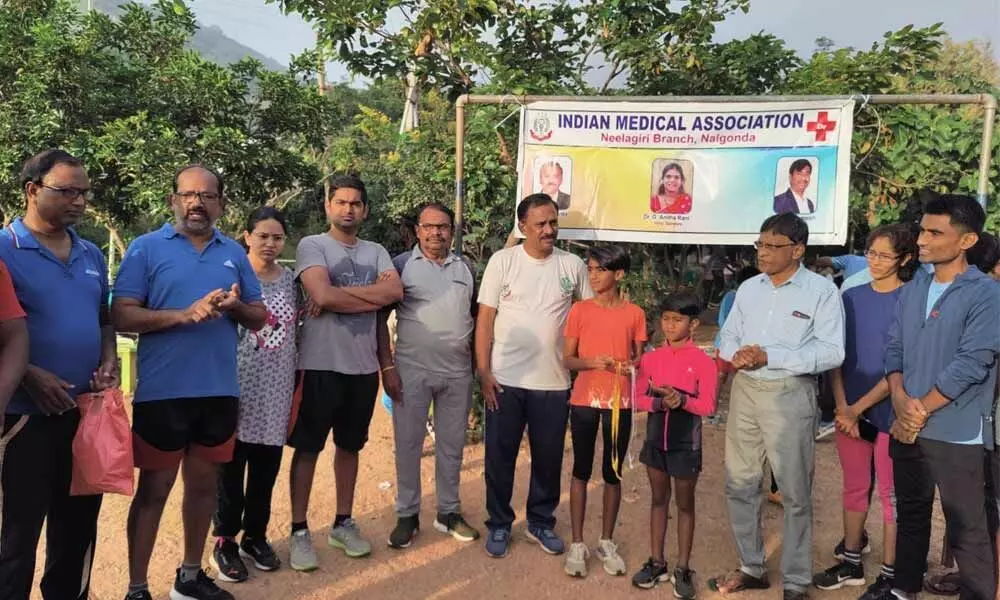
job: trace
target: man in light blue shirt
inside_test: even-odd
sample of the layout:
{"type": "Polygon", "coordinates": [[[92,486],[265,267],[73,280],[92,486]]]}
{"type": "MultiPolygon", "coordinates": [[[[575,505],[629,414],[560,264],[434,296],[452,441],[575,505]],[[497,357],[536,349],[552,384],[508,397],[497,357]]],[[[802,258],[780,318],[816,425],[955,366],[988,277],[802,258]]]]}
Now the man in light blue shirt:
{"type": "Polygon", "coordinates": [[[867,270],[867,259],[863,256],[851,254],[834,256],[821,256],[816,259],[816,265],[825,268],[831,268],[835,271],[842,272],[845,280],[860,272],[867,270]]]}
{"type": "Polygon", "coordinates": [[[711,581],[709,586],[723,593],[769,587],[760,519],[764,459],[768,460],[784,498],[783,552],[781,565],[785,600],[803,600],[812,578],[811,539],[812,517],[812,490],[817,404],[816,375],[840,365],[844,358],[844,317],[840,297],[834,284],[801,265],[808,238],[808,225],[795,214],[788,213],[771,216],[762,224],[760,238],[755,242],[761,274],[741,284],[731,312],[721,332],[720,356],[738,370],[732,385],[725,454],[727,502],[741,563],[740,570],[711,581]]]}

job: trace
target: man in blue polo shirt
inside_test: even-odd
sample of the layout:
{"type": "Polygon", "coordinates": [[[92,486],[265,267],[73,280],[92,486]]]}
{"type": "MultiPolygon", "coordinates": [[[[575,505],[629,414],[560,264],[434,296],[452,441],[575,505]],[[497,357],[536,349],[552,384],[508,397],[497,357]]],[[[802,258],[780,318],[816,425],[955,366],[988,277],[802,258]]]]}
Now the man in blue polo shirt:
{"type": "Polygon", "coordinates": [[[0,449],[0,598],[29,598],[35,567],[36,548],[44,522],[46,527],[46,562],[40,588],[45,600],[87,598],[101,496],[69,496],[72,468],[72,441],[81,418],[74,399],[80,394],[117,386],[116,341],[107,310],[108,287],[104,256],[94,244],[80,238],[72,228],[84,211],[91,187],[81,161],[61,150],[47,150],[26,161],[19,180],[26,197],[26,213],[0,232],[0,259],[6,264],[19,301],[26,314],[29,337],[29,365],[20,386],[6,407],[0,449]]]}
{"type": "Polygon", "coordinates": [[[238,415],[237,324],[258,331],[267,319],[259,283],[243,248],[213,227],[225,207],[223,177],[202,165],[189,165],[176,172],[170,202],[176,221],[136,239],[126,252],[115,284],[112,314],[118,330],[140,333],[138,352],[138,378],[133,415],[134,455],[140,475],[128,522],[130,600],[150,600],[146,576],[163,508],[177,475],[179,465],[184,461],[184,558],[175,580],[171,598],[229,600],[233,596],[220,588],[201,570],[201,558],[215,504],[218,465],[231,460],[238,415]]]}

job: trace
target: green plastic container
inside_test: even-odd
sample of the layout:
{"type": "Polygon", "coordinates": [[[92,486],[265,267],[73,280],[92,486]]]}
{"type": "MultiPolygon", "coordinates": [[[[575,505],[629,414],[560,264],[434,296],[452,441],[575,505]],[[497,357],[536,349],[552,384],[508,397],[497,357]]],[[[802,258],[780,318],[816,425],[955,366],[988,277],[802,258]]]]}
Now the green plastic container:
{"type": "Polygon", "coordinates": [[[121,390],[125,396],[130,396],[134,393],[136,382],[136,360],[137,342],[127,337],[117,336],[117,353],[120,365],[121,390]]]}

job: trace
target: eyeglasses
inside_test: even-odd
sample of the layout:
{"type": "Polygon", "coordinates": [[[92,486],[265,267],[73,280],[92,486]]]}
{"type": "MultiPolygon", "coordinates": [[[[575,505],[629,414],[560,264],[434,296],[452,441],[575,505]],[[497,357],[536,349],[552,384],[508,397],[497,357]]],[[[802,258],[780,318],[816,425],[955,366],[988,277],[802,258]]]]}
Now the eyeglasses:
{"type": "Polygon", "coordinates": [[[900,259],[899,255],[895,255],[880,253],[869,250],[863,254],[870,260],[880,262],[890,262],[900,259]]]}
{"type": "Polygon", "coordinates": [[[444,232],[448,231],[452,229],[452,224],[440,224],[426,223],[422,223],[417,226],[426,231],[431,232],[433,231],[444,232]]]}
{"type": "Polygon", "coordinates": [[[65,200],[74,200],[77,198],[81,198],[86,201],[90,199],[92,194],[91,190],[88,188],[62,187],[56,187],[41,183],[37,185],[45,189],[53,192],[65,200]]]}
{"type": "Polygon", "coordinates": [[[752,243],[754,247],[757,251],[765,249],[769,251],[772,251],[788,247],[793,247],[799,244],[794,243],[780,244],[776,244],[766,243],[759,240],[752,243]]]}
{"type": "Polygon", "coordinates": [[[266,241],[272,240],[276,243],[280,243],[286,240],[286,234],[270,234],[259,232],[253,232],[252,236],[263,242],[268,242],[266,241]]]}
{"type": "Polygon", "coordinates": [[[189,192],[185,192],[175,193],[174,195],[182,200],[186,203],[194,202],[197,199],[206,204],[218,204],[222,198],[219,194],[212,192],[197,192],[191,191],[189,192]]]}

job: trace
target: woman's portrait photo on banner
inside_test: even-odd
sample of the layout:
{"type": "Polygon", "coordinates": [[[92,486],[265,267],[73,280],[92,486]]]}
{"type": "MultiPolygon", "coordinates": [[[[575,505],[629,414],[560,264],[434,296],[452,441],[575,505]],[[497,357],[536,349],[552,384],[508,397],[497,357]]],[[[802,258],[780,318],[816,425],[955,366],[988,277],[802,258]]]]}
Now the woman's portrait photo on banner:
{"type": "Polygon", "coordinates": [[[694,166],[690,160],[676,158],[658,158],[653,161],[651,176],[651,190],[649,202],[649,212],[656,214],[687,214],[691,212],[693,201],[691,194],[693,188],[694,166]]]}
{"type": "Polygon", "coordinates": [[[569,156],[543,154],[534,157],[527,179],[524,183],[522,197],[534,193],[544,193],[550,196],[557,205],[561,214],[565,212],[570,208],[572,192],[572,160],[569,156]]]}
{"type": "Polygon", "coordinates": [[[774,190],[773,209],[774,214],[789,213],[808,215],[815,213],[818,207],[817,188],[818,190],[819,162],[816,156],[805,157],[783,157],[777,161],[776,170],[776,182],[774,190]]]}

